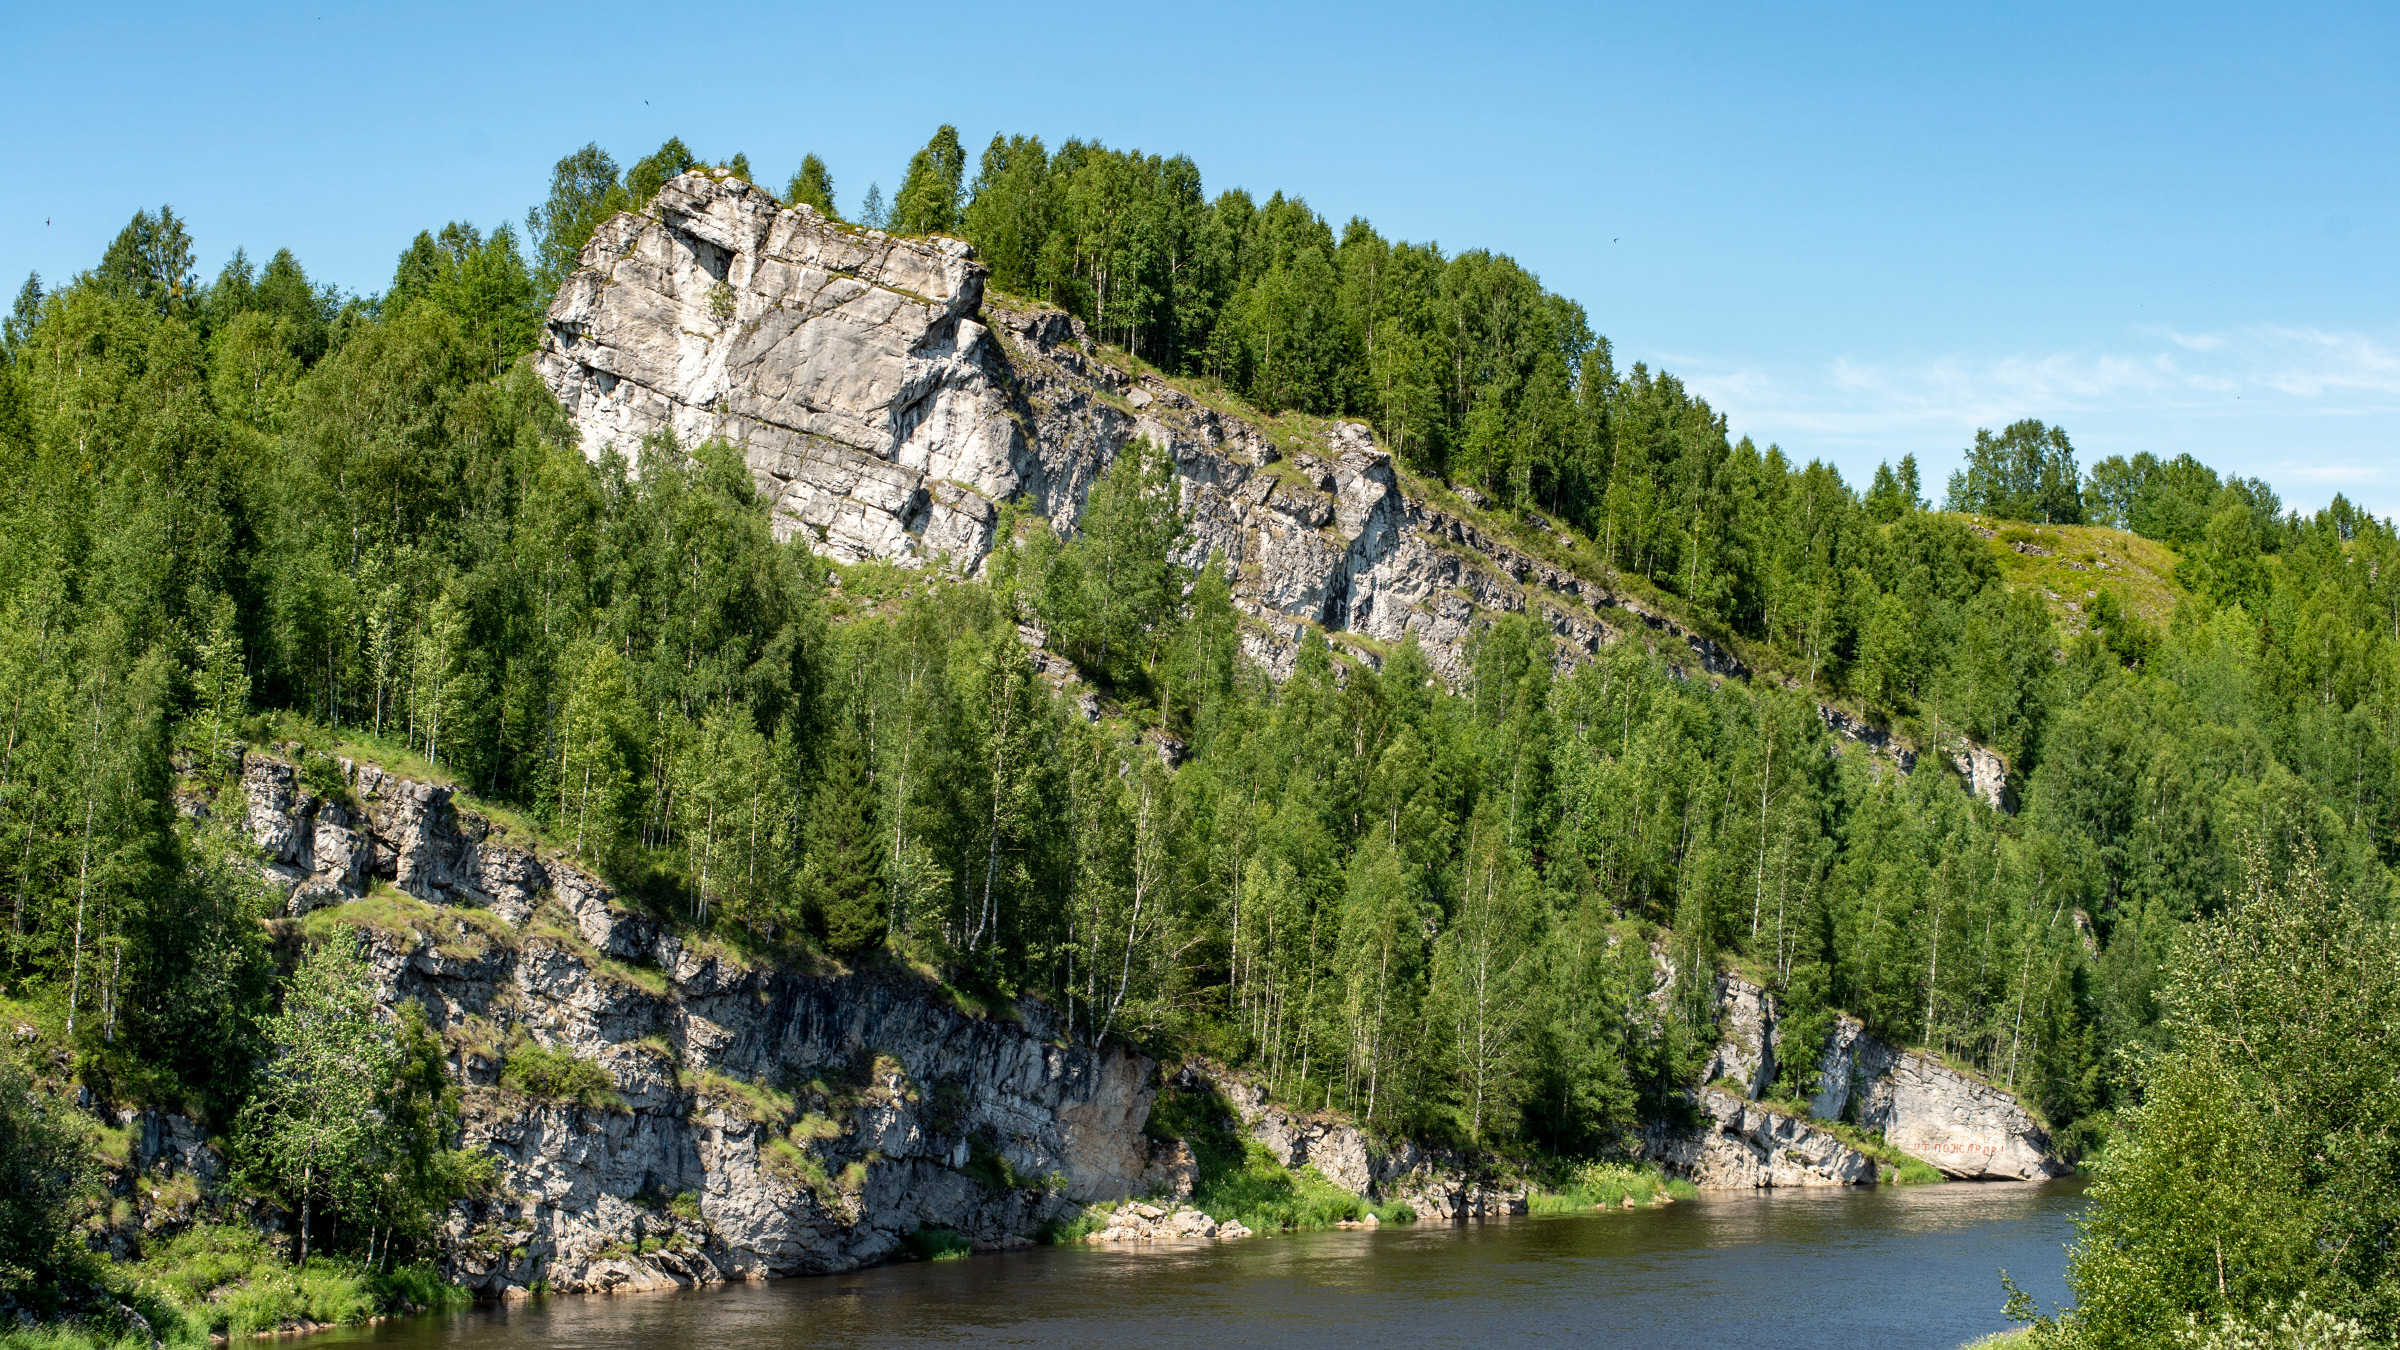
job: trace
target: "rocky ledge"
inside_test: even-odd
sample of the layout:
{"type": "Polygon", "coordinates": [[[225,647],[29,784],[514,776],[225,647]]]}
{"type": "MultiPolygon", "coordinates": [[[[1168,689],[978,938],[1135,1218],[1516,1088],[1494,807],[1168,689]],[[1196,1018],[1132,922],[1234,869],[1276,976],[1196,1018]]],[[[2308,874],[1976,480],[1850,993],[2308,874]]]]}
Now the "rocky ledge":
{"type": "Polygon", "coordinates": [[[1410,1141],[1378,1142],[1348,1119],[1332,1114],[1295,1112],[1269,1100],[1264,1090],[1218,1067],[1194,1064],[1182,1071],[1186,1084],[1205,1083],[1236,1110],[1239,1125],[1286,1167],[1312,1166],[1334,1184],[1372,1201],[1405,1203],[1423,1220],[1453,1222],[1527,1213],[1528,1189],[1522,1182],[1499,1179],[1496,1160],[1429,1148],[1410,1141]]]}
{"type": "MultiPolygon", "coordinates": [[[[2007,1091],[1957,1070],[1920,1051],[1899,1049],[1870,1034],[1857,1019],[1840,1017],[1818,1056],[1818,1089],[1805,1108],[1809,1120],[1849,1122],[1957,1180],[2043,1180],[2069,1175],[2073,1168],[2053,1153],[2050,1137],[2039,1121],[2007,1091]]],[[[1798,1117],[1772,1112],[1753,1103],[1775,1079],[1781,1038],[1775,999],[1768,991],[1729,975],[1718,986],[1720,1042],[1702,1075],[1709,1082],[1731,1081],[1745,1088],[1740,1095],[1710,1087],[1697,1099],[1700,1111],[1716,1123],[1693,1132],[1651,1131],[1653,1156],[1702,1185],[1841,1184],[1777,1179],[1778,1150],[1800,1149],[1796,1165],[1829,1178],[1849,1175],[1845,1165],[1819,1168],[1815,1159],[1833,1157],[1814,1143],[1796,1143],[1795,1126],[1839,1144],[1798,1117]],[[1737,1117],[1724,1105],[1751,1101],[1737,1117]],[[1734,1156],[1737,1145],[1752,1161],[1734,1156]]],[[[1858,1180],[1874,1180],[1870,1166],[1858,1180]]]]}
{"type": "Polygon", "coordinates": [[[1138,1200],[1118,1206],[1109,1215],[1106,1225],[1084,1239],[1090,1243],[1227,1241],[1252,1236],[1252,1231],[1235,1219],[1220,1223],[1201,1211],[1187,1207],[1165,1208],[1138,1200]]]}
{"type": "Polygon", "coordinates": [[[1795,1116],[1772,1111],[1720,1088],[1708,1087],[1697,1093],[1696,1106],[1703,1121],[1692,1129],[1655,1128],[1648,1137],[1648,1154],[1665,1168],[1705,1190],[1806,1187],[1872,1184],[1877,1180],[1877,1164],[1833,1135],[1795,1116]]]}
{"type": "Polygon", "coordinates": [[[1880,1132],[1892,1146],[1923,1160],[1955,1180],[2045,1180],[2070,1175],[2073,1168],[2052,1153],[2049,1133],[2008,1091],[1968,1075],[1918,1051],[1900,1050],[1872,1036],[1855,1019],[1839,1019],[1820,1060],[1820,1090],[1809,1105],[1813,1115],[1829,1119],[1853,1117],[1862,1128],[1880,1132]]]}

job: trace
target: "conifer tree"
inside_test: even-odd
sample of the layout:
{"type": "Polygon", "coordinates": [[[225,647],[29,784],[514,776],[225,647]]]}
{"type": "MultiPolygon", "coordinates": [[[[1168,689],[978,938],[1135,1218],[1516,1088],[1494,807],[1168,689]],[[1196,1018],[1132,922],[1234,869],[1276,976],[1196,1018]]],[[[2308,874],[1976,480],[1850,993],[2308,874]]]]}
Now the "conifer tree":
{"type": "Polygon", "coordinates": [[[841,717],[808,808],[803,888],[810,925],[829,950],[845,957],[866,950],[882,940],[887,926],[883,866],[885,841],[879,828],[864,739],[853,717],[841,717]]]}
{"type": "Polygon", "coordinates": [[[905,177],[891,204],[891,229],[894,233],[917,235],[955,232],[958,227],[960,193],[965,157],[955,126],[944,124],[927,144],[912,157],[905,177]]]}
{"type": "Polygon", "coordinates": [[[805,156],[799,169],[793,174],[786,187],[783,199],[786,206],[808,205],[829,220],[839,220],[835,204],[834,181],[824,161],[812,152],[805,156]]]}

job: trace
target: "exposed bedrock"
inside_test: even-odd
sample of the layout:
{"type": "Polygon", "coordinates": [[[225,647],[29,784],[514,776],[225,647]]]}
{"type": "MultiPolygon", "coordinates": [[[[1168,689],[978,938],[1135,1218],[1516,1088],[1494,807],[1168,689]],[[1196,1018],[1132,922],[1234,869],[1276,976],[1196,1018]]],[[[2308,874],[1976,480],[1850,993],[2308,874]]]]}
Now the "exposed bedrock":
{"type": "MultiPolygon", "coordinates": [[[[2067,1175],[2073,1170],[2053,1153],[2046,1129],[2007,1090],[1977,1079],[1919,1051],[1899,1049],[1869,1034],[1858,1020],[1838,1017],[1819,1058],[1818,1089],[1807,1104],[1808,1119],[1846,1121],[1881,1135],[1893,1147],[1921,1159],[1953,1179],[2039,1180],[2067,1175]]],[[[1780,1035],[1773,995],[1734,976],[1719,981],[1720,1043],[1702,1076],[1706,1082],[1734,1081],[1753,1102],[1773,1082],[1780,1035]]],[[[1720,1088],[1708,1088],[1700,1098],[1701,1109],[1717,1123],[1700,1131],[1763,1141],[1748,1118],[1730,1118],[1715,1099],[1736,1097],[1720,1088]]],[[[1703,1159],[1690,1139],[1677,1144],[1677,1133],[1653,1131],[1650,1146],[1669,1166],[1687,1169],[1701,1185],[1713,1184],[1693,1168],[1703,1159]]],[[[1708,1165],[1713,1174],[1731,1176],[1742,1169],[1721,1159],[1708,1165]]],[[[1773,1179],[1726,1184],[1797,1184],[1773,1179]]],[[[1772,1178],[1772,1168],[1762,1163],[1756,1175],[1772,1178]]]]}

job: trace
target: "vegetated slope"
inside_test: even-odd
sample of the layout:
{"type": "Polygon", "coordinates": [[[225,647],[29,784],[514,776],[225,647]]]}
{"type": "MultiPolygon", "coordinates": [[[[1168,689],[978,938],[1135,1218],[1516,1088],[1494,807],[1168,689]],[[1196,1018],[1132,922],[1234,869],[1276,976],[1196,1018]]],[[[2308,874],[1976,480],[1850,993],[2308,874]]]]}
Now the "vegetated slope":
{"type": "Polygon", "coordinates": [[[1967,516],[1973,528],[1992,542],[2002,575],[2011,586],[2032,590],[2049,602],[2064,633],[2070,638],[2091,626],[2091,606],[2104,591],[2113,595],[2120,612],[2157,630],[2165,630],[2184,591],[2175,578],[2178,559],[2173,547],[2126,530],[2093,525],[2034,525],[1981,516],[1967,516]]]}

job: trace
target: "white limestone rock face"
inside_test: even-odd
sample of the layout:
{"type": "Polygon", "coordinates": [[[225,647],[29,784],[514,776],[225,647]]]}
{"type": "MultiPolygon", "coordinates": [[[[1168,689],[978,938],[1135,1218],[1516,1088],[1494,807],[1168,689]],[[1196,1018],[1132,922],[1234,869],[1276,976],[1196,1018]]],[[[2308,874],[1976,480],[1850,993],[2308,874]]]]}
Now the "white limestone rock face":
{"type": "MultiPolygon", "coordinates": [[[[1560,660],[1576,664],[1612,641],[1637,640],[1706,678],[1746,676],[1744,664],[1714,640],[1579,572],[1544,560],[1433,502],[1413,497],[1364,424],[1321,423],[1299,447],[1288,422],[1268,427],[1217,409],[1151,374],[1132,375],[1102,355],[1069,314],[984,293],[985,269],[957,239],[903,239],[826,220],[807,207],[780,208],[764,190],[702,168],[670,180],[644,209],[603,223],[551,305],[536,365],[595,458],[613,447],[632,460],[645,438],[668,431],[687,449],[714,438],[736,447],[773,511],[776,532],[842,562],[876,559],[977,571],[993,545],[999,503],[1013,500],[1065,530],[1077,522],[1090,486],[1137,436],[1167,450],[1190,523],[1187,565],[1222,564],[1245,614],[1244,651],[1269,672],[1287,674],[1310,627],[1366,664],[1413,634],[1441,681],[1463,685],[1472,630],[1505,611],[1529,614],[1555,635],[1560,660]]],[[[1970,784],[1996,802],[1998,760],[1970,762],[1970,784]]],[[[1876,740],[1907,771],[1914,751],[1876,740]]]]}
{"type": "Polygon", "coordinates": [[[1754,1100],[1766,1093],[1778,1072],[1775,1056],[1775,1009],[1773,997],[1764,990],[1734,976],[1719,977],[1718,1003],[1721,1040],[1700,1077],[1704,1084],[1726,1077],[1742,1083],[1745,1096],[1754,1100]]]}
{"type": "Polygon", "coordinates": [[[1811,1117],[1827,1120],[1845,1119],[1882,1134],[1893,1147],[1924,1160],[1952,1179],[2041,1180],[2071,1175],[2072,1167],[2055,1155],[2047,1131],[2008,1091],[1959,1072],[1918,1051],[1901,1050],[1868,1033],[1856,1018],[1838,1017],[1819,1058],[1817,1087],[1808,1104],[1811,1117]]]}
{"type": "Polygon", "coordinates": [[[715,437],[738,447],[773,507],[779,536],[805,531],[819,551],[846,561],[948,552],[980,558],[995,501],[1021,488],[1015,427],[988,370],[984,327],[973,318],[981,302],[984,271],[961,241],[901,239],[831,223],[806,206],[784,209],[750,184],[696,169],[667,182],[642,213],[620,213],[597,230],[548,312],[546,340],[535,362],[595,457],[612,445],[632,459],[644,438],[670,430],[686,448],[715,437]]]}
{"type": "Polygon", "coordinates": [[[1953,1179],[1996,1180],[2041,1180],[2068,1175],[2073,1169],[2050,1153],[2050,1137],[2008,1092],[1968,1077],[1919,1052],[1897,1050],[1870,1036],[1858,1041],[1858,1072],[1865,1085],[1857,1116],[1863,1127],[1881,1131],[1892,1145],[1929,1163],[1953,1179]]]}
{"type": "Polygon", "coordinates": [[[1876,1164],[1832,1135],[1797,1117],[1770,1111],[1721,1088],[1702,1088],[1695,1101],[1702,1119],[1698,1127],[1687,1131],[1654,1129],[1648,1143],[1649,1154],[1665,1168],[1706,1190],[1784,1188],[1872,1184],[1877,1180],[1876,1164]]]}

